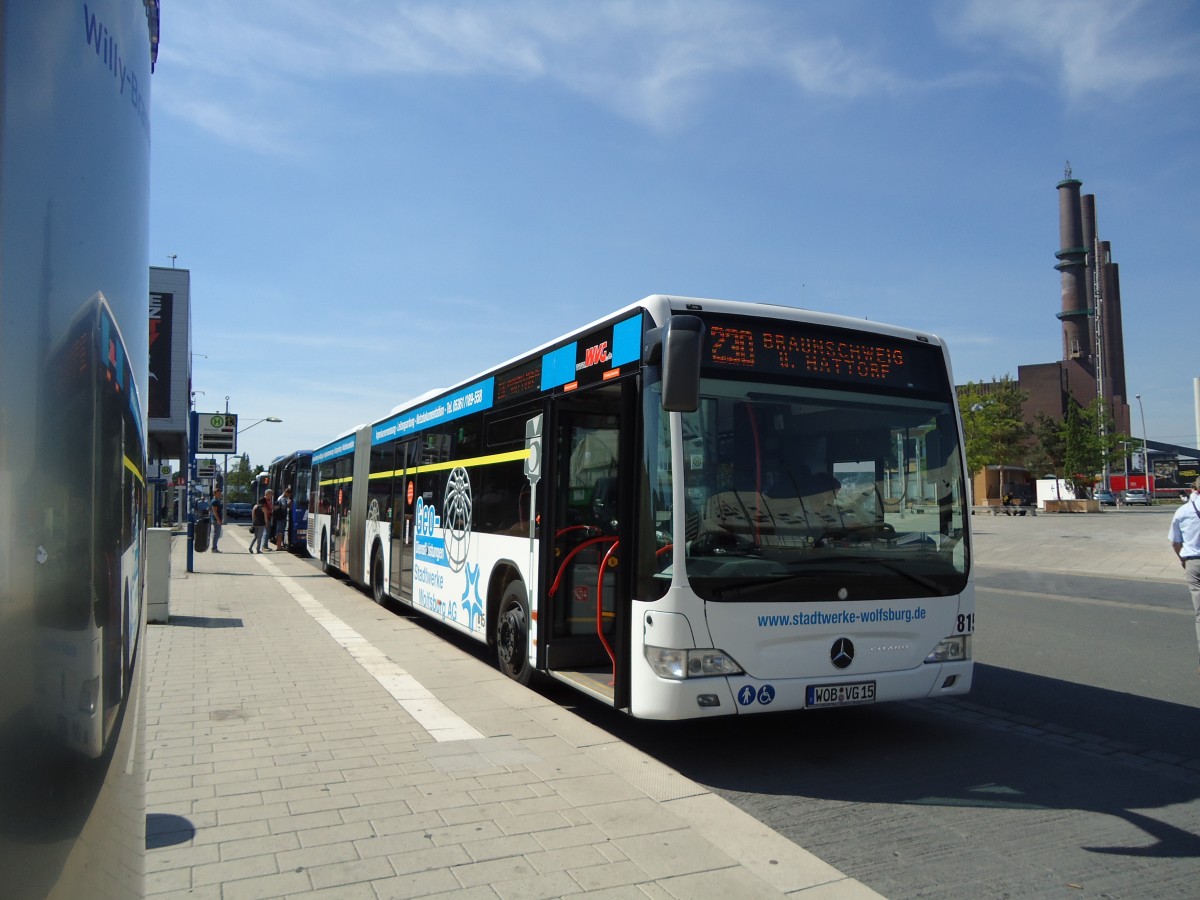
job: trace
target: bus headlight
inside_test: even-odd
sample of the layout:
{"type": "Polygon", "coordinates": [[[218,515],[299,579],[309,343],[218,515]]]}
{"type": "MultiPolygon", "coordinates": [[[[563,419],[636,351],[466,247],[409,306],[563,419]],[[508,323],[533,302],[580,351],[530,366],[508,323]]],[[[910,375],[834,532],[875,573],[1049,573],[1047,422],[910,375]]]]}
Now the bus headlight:
{"type": "Polygon", "coordinates": [[[935,663],[964,661],[970,658],[968,634],[943,638],[925,660],[926,663],[935,663]]]}
{"type": "Polygon", "coordinates": [[[744,674],[740,666],[730,657],[719,649],[686,649],[664,648],[647,645],[645,649],[645,657],[651,668],[659,677],[677,680],[683,680],[690,677],[706,677],[744,674]]]}
{"type": "Polygon", "coordinates": [[[94,714],[98,707],[98,702],[100,686],[100,677],[99,676],[83,682],[80,693],[78,712],[90,715],[94,714]]]}

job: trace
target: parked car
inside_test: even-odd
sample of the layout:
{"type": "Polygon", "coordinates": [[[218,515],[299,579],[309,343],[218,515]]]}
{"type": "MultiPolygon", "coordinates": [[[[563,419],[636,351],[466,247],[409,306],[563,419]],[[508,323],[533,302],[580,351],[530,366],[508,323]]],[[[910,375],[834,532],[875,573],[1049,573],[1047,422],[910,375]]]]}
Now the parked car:
{"type": "Polygon", "coordinates": [[[1102,505],[1115,506],[1117,501],[1115,495],[1112,491],[1105,489],[1098,489],[1094,491],[1093,498],[1098,501],[1102,505]]]}
{"type": "Polygon", "coordinates": [[[1152,499],[1148,491],[1141,489],[1128,489],[1122,492],[1121,502],[1127,505],[1152,505],[1152,499]]]}
{"type": "Polygon", "coordinates": [[[231,502],[226,505],[226,515],[228,519],[250,519],[252,511],[252,504],[243,502],[231,502]]]}

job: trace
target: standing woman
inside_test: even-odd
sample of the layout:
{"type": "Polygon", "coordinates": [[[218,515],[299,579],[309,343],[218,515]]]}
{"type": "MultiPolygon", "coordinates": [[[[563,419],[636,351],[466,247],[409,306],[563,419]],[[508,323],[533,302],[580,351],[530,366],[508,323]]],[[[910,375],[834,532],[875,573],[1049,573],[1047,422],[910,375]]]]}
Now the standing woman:
{"type": "Polygon", "coordinates": [[[264,516],[264,522],[263,531],[265,536],[261,545],[261,549],[270,550],[271,530],[273,527],[273,513],[274,507],[273,494],[273,490],[267,489],[264,493],[262,501],[264,516]]]}
{"type": "Polygon", "coordinates": [[[266,518],[264,501],[261,501],[253,506],[251,530],[252,537],[249,549],[250,553],[261,553],[264,548],[265,542],[266,518]]]}

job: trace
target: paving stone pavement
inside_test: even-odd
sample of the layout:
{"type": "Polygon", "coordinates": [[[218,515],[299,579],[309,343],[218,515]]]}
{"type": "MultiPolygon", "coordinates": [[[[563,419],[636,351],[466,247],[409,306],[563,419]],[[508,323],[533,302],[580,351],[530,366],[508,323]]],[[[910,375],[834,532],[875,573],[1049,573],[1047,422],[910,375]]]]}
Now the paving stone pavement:
{"type": "Polygon", "coordinates": [[[879,896],[718,797],[408,620],[372,604],[368,597],[286,553],[248,554],[246,529],[226,527],[220,554],[194,554],[193,573],[186,572],[186,537],[172,539],[169,624],[151,624],[146,632],[147,895],[232,899],[271,897],[403,898],[711,897],[853,899],[879,896]]]}
{"type": "MultiPolygon", "coordinates": [[[[798,897],[831,900],[879,896],[708,791],[420,627],[371,603],[368,597],[286,553],[248,554],[245,529],[228,527],[222,554],[195,554],[193,573],[186,572],[186,538],[172,539],[169,625],[150,625],[146,635],[147,895],[219,898],[303,897],[390,898],[452,896],[458,898],[639,897],[651,898],[798,897]]],[[[978,563],[1025,569],[1181,582],[1166,535],[1170,508],[1085,515],[972,516],[978,563]]]]}

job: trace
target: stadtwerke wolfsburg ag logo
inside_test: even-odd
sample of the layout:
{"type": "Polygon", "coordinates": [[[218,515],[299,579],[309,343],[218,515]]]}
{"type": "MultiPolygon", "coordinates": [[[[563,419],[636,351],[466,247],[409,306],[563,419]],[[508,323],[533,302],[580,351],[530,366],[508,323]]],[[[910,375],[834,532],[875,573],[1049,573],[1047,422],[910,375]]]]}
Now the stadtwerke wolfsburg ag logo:
{"type": "Polygon", "coordinates": [[[446,561],[453,572],[460,572],[466,564],[471,534],[472,506],[473,501],[469,476],[466,468],[458,467],[451,472],[448,478],[441,519],[441,523],[445,539],[446,561]]]}

